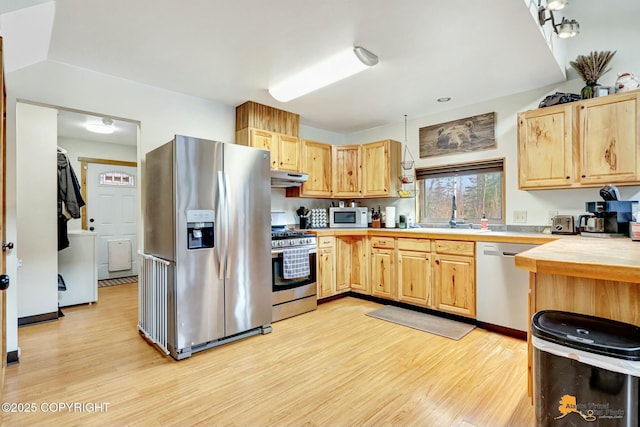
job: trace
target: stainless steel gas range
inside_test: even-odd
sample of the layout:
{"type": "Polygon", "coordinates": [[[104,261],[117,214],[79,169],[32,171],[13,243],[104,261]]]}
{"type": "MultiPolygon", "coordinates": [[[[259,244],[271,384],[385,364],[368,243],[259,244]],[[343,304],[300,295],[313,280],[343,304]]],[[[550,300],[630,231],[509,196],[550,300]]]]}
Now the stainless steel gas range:
{"type": "Polygon", "coordinates": [[[316,270],[316,235],[293,231],[286,231],[284,224],[274,223],[272,212],[272,299],[273,303],[272,320],[274,322],[317,309],[316,270]]]}

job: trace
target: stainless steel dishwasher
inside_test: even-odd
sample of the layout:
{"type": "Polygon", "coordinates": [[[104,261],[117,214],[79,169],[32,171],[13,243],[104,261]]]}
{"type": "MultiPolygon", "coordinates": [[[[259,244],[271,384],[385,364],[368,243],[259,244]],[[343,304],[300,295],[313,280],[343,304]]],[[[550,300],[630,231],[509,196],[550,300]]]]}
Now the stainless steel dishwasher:
{"type": "Polygon", "coordinates": [[[476,289],[477,317],[478,321],[522,331],[527,331],[529,327],[528,310],[528,286],[529,276],[528,271],[515,267],[514,260],[515,255],[526,250],[536,247],[538,245],[488,242],[477,242],[476,251],[476,289]]]}

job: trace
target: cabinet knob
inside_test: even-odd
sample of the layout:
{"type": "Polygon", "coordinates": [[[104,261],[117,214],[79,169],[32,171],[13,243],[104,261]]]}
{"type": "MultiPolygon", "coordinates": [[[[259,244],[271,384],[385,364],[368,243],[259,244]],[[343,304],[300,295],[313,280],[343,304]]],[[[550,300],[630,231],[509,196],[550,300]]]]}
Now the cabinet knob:
{"type": "Polygon", "coordinates": [[[566,179],[570,179],[570,176],[566,176],[566,179]]]}
{"type": "Polygon", "coordinates": [[[586,175],[584,174],[580,176],[583,178],[586,178],[586,175]]]}
{"type": "Polygon", "coordinates": [[[0,275],[0,290],[7,290],[10,284],[10,279],[8,275],[4,274],[0,275]]]}
{"type": "Polygon", "coordinates": [[[436,259],[435,262],[438,266],[440,264],[440,260],[438,259],[436,259]]]}

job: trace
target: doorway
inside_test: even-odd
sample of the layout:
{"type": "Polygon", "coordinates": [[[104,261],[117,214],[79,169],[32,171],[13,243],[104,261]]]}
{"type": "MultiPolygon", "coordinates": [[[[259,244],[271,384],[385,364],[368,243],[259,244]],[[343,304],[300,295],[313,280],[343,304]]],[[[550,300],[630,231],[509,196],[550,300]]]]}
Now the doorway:
{"type": "Polygon", "coordinates": [[[98,281],[120,278],[133,278],[138,275],[137,256],[137,190],[138,184],[136,163],[132,162],[97,159],[92,159],[80,157],[83,188],[85,195],[86,207],[82,222],[85,229],[96,233],[97,249],[96,259],[97,263],[97,275],[98,281]]]}
{"type": "MultiPolygon", "coordinates": [[[[71,165],[75,170],[81,185],[82,196],[86,204],[82,209],[81,219],[73,219],[68,222],[70,232],[90,231],[95,233],[95,270],[97,280],[127,277],[137,282],[137,258],[138,234],[137,224],[139,191],[137,177],[137,166],[138,122],[83,112],[58,109],[58,147],[66,151],[71,165]],[[118,243],[127,243],[128,251],[119,253],[119,266],[109,263],[110,249],[124,246],[118,243]],[[87,124],[108,124],[113,130],[112,134],[94,133],[87,130],[87,124]],[[122,266],[122,254],[127,257],[122,266]]],[[[71,284],[65,283],[68,288],[71,284]]]]}

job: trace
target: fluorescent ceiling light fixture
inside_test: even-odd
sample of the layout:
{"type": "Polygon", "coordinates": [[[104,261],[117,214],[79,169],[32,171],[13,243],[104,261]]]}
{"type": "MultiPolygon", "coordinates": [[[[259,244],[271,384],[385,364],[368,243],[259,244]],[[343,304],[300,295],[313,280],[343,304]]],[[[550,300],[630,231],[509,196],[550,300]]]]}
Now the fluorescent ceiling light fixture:
{"type": "Polygon", "coordinates": [[[88,123],[84,126],[87,130],[95,133],[106,134],[110,134],[114,133],[113,120],[108,118],[103,118],[101,123],[88,123]]]}
{"type": "Polygon", "coordinates": [[[346,49],[327,59],[269,88],[269,92],[273,98],[281,102],[286,102],[346,78],[377,64],[378,62],[378,57],[364,48],[358,46],[346,49]]]}

